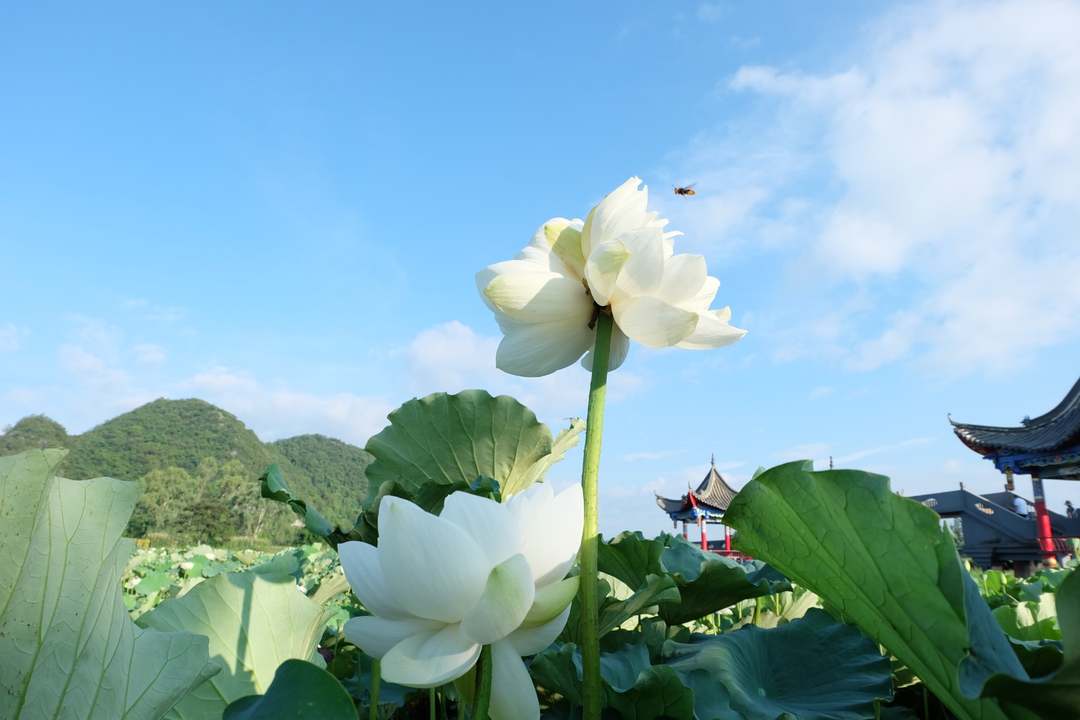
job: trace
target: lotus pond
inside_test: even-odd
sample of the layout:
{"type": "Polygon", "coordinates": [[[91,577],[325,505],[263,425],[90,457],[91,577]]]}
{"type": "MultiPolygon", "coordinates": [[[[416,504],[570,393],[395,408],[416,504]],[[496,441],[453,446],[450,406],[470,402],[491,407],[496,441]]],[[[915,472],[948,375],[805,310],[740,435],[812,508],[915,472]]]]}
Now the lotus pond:
{"type": "MultiPolygon", "coordinates": [[[[345,636],[349,621],[369,616],[343,573],[338,552],[346,543],[378,541],[380,496],[391,495],[437,513],[455,492],[495,502],[506,487],[535,485],[582,432],[578,422],[554,436],[523,407],[507,399],[471,392],[412,401],[390,417],[392,425],[370,443],[379,493],[364,501],[354,528],[331,527],[272,468],[262,480],[266,502],[286,502],[307,525],[314,542],[274,552],[210,548],[139,548],[120,536],[136,499],[137,485],[112,479],[70,481],[51,474],[61,453],[36,450],[0,459],[4,557],[11,558],[0,576],[2,717],[258,718],[275,717],[372,718],[469,717],[475,700],[476,670],[434,688],[405,687],[380,678],[378,663],[345,636]],[[437,443],[410,446],[417,424],[451,407],[470,419],[437,443]],[[474,455],[458,466],[439,461],[460,433],[476,441],[474,455]],[[403,467],[455,468],[418,483],[403,467]],[[498,447],[494,423],[530,441],[498,447]]],[[[600,663],[605,718],[1066,718],[1077,705],[1080,579],[1071,566],[1026,578],[968,567],[931,510],[892,493],[885,478],[853,470],[814,472],[802,462],[761,471],[740,493],[729,514],[742,550],[758,559],[744,563],[703,552],[677,535],[648,538],[630,531],[598,544],[600,663]]],[[[580,718],[584,699],[580,604],[574,600],[556,638],[525,661],[544,718],[580,718]]]]}

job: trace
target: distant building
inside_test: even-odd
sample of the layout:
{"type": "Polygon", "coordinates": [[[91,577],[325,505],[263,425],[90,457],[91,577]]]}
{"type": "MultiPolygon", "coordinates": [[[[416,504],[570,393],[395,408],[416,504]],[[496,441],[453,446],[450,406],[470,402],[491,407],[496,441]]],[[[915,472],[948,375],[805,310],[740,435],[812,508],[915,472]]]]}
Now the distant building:
{"type": "Polygon", "coordinates": [[[959,423],[950,420],[956,435],[966,446],[992,462],[1006,477],[1006,491],[1014,492],[1013,474],[1028,474],[1032,480],[1032,493],[1034,501],[1037,539],[1045,562],[1054,566],[1061,542],[1056,542],[1046,504],[1043,479],[1080,480],[1080,378],[1062,400],[1048,412],[1035,418],[1025,417],[1019,426],[1006,427],[959,423]]]}
{"type": "MultiPolygon", "coordinates": [[[[667,498],[656,495],[656,503],[672,520],[676,527],[681,521],[683,537],[688,539],[687,523],[692,522],[698,524],[700,543],[703,550],[710,550],[707,527],[708,523],[723,524],[724,514],[737,493],[727,483],[716,468],[714,456],[710,463],[710,469],[696,489],[688,489],[688,493],[679,498],[667,498]]],[[[733,555],[730,532],[725,524],[724,529],[725,535],[722,554],[733,555]]]]}

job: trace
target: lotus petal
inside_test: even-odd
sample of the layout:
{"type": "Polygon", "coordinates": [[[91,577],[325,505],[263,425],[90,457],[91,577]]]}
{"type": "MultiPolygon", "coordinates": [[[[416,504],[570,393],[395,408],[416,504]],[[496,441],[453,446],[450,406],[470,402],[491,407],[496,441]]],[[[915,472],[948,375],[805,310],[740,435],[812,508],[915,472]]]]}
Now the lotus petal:
{"type": "Polygon", "coordinates": [[[479,644],[490,644],[507,636],[522,623],[534,601],[535,589],[529,564],[523,555],[516,554],[491,570],[481,599],[462,621],[462,629],[468,637],[479,644]]]}
{"type": "Polygon", "coordinates": [[[460,624],[454,624],[430,632],[413,635],[394,646],[381,660],[381,673],[384,680],[401,685],[419,688],[436,687],[463,675],[474,665],[482,648],[465,636],[460,624]]]}
{"type": "Polygon", "coordinates": [[[510,643],[504,641],[492,644],[492,657],[493,667],[491,697],[489,712],[490,720],[538,720],[540,716],[540,707],[532,679],[521,658],[510,643]]]}
{"type": "Polygon", "coordinates": [[[411,502],[388,495],[381,500],[379,512],[379,561],[387,586],[404,611],[419,617],[449,623],[458,623],[474,605],[482,593],[490,569],[484,552],[466,532],[453,523],[426,512],[411,502]]]}
{"type": "Polygon", "coordinates": [[[354,541],[338,545],[338,553],[343,571],[355,595],[369,612],[387,618],[403,618],[409,616],[395,599],[385,581],[378,557],[378,550],[370,544],[354,541]]]}

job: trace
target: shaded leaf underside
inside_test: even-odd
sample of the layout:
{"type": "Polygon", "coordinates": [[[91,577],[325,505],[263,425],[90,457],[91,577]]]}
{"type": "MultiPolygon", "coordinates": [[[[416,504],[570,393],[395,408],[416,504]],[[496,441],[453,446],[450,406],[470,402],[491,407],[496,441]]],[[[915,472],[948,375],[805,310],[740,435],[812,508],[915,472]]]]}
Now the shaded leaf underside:
{"type": "Polygon", "coordinates": [[[34,450],[0,460],[0,561],[0,718],[90,718],[158,719],[191,688],[200,684],[218,670],[209,660],[207,638],[184,632],[159,632],[138,628],[130,619],[122,601],[119,579],[134,543],[121,537],[138,496],[137,484],[106,478],[75,482],[53,476],[53,469],[65,453],[34,450]]]}

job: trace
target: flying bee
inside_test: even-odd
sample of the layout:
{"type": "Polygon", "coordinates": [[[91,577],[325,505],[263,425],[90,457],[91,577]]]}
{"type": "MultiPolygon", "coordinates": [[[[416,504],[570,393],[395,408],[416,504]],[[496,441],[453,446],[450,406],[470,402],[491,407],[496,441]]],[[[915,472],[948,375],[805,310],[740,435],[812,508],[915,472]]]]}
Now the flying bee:
{"type": "Polygon", "coordinates": [[[679,196],[692,196],[696,195],[696,191],[693,188],[696,183],[691,184],[683,187],[677,186],[673,188],[674,193],[679,196]]]}

